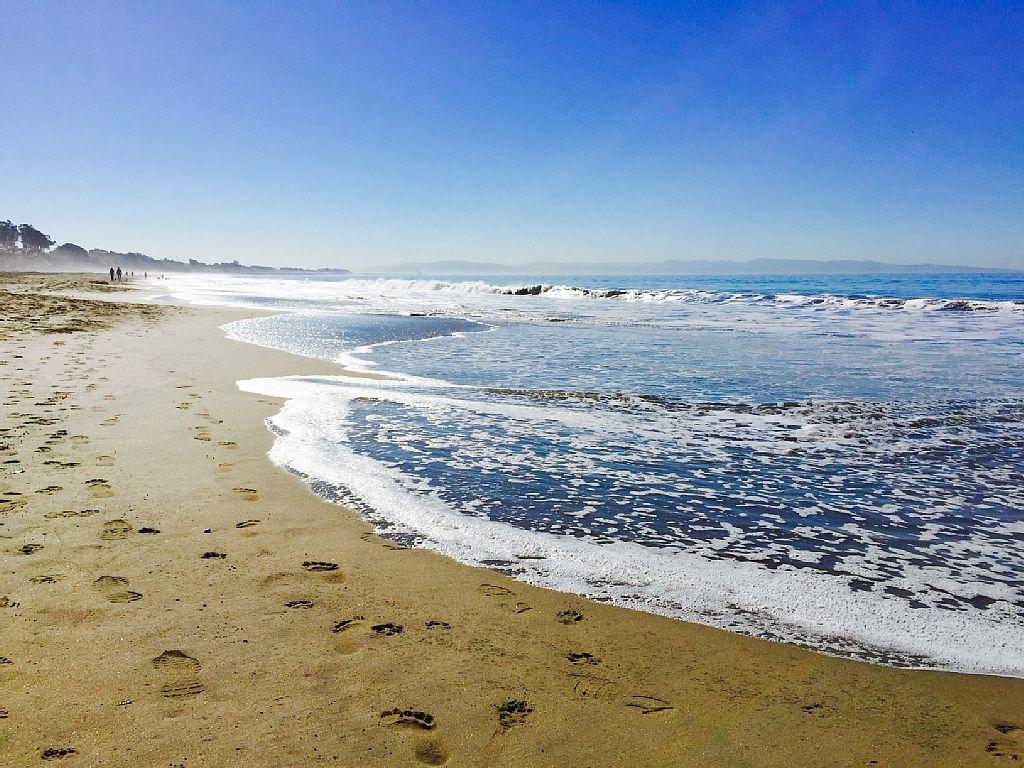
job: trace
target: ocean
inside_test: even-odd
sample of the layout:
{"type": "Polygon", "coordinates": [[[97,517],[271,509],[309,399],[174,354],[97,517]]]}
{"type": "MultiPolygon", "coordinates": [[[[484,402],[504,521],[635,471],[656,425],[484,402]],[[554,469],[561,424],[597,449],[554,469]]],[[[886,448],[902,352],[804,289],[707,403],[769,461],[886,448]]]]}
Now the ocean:
{"type": "Polygon", "coordinates": [[[415,278],[178,276],[150,284],[175,300],[275,310],[273,314],[232,323],[224,329],[234,339],[332,361],[358,376],[305,376],[298,360],[294,376],[238,382],[243,390],[289,399],[268,425],[277,437],[269,458],[306,479],[319,494],[357,510],[383,535],[409,546],[427,546],[461,561],[490,567],[522,580],[638,609],[883,664],[1023,676],[1024,661],[1024,273],[767,277],[487,277],[415,278]]]}

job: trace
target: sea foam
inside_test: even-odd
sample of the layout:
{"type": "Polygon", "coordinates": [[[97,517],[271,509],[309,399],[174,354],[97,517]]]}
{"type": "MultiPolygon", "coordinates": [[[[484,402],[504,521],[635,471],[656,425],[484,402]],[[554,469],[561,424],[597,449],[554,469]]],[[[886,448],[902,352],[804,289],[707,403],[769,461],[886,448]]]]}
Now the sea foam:
{"type": "Polygon", "coordinates": [[[400,473],[350,449],[345,413],[352,400],[375,396],[374,391],[324,379],[289,378],[240,381],[242,390],[289,400],[271,422],[277,437],[270,459],[310,480],[343,490],[343,498],[359,501],[384,532],[411,534],[422,544],[464,563],[476,565],[504,562],[512,575],[534,584],[577,593],[616,604],[781,641],[797,642],[835,654],[904,665],[1013,676],[1024,676],[1024,628],[1018,623],[932,608],[914,609],[901,602],[850,590],[845,581],[822,574],[787,568],[769,569],[752,562],[712,559],[669,548],[653,548],[619,540],[601,543],[529,530],[455,512],[433,492],[415,491],[400,473]]]}
{"type": "Polygon", "coordinates": [[[555,283],[377,279],[303,280],[206,278],[175,283],[170,293],[190,300],[280,311],[227,326],[233,338],[336,362],[350,371],[383,377],[301,377],[243,382],[243,388],[290,398],[270,425],[278,435],[271,457],[309,480],[319,493],[357,509],[385,535],[436,549],[461,561],[499,568],[518,578],[648,611],[881,663],[1011,675],[1024,675],[1024,566],[1020,509],[1024,508],[1024,355],[1020,293],[1015,282],[964,297],[907,282],[896,297],[850,290],[804,291],[693,288],[681,285],[577,287],[555,283]]]}

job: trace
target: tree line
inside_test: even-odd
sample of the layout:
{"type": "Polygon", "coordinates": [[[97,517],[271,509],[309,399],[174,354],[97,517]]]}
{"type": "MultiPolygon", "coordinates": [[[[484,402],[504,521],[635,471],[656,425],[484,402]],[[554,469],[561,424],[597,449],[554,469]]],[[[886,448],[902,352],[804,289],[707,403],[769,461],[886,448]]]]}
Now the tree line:
{"type": "Polygon", "coordinates": [[[90,271],[98,268],[104,272],[112,265],[138,270],[159,271],[219,272],[261,274],[349,274],[347,270],[335,268],[312,270],[240,264],[237,260],[230,262],[206,263],[191,259],[186,263],[166,258],[156,259],[137,252],[121,253],[100,249],[86,249],[69,241],[55,248],[56,241],[30,224],[16,224],[9,220],[2,220],[0,227],[0,269],[35,270],[69,270],[90,271]]]}
{"type": "Polygon", "coordinates": [[[14,224],[11,220],[0,221],[0,251],[19,251],[26,255],[31,254],[42,254],[48,251],[55,243],[53,239],[30,224],[14,224]]]}

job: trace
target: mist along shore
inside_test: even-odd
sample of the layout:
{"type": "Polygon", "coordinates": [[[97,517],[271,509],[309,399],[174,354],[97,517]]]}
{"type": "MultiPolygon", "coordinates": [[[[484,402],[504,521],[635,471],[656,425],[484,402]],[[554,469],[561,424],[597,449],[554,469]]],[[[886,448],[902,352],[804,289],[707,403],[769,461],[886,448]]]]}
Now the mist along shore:
{"type": "Polygon", "coordinates": [[[1014,764],[1024,753],[1024,680],[901,670],[853,662],[539,589],[420,550],[405,550],[375,536],[359,516],[310,494],[301,480],[273,466],[265,456],[273,438],[262,422],[281,402],[239,392],[235,381],[258,376],[339,372],[329,364],[228,341],[218,326],[253,312],[149,305],[87,277],[0,275],[0,765],[25,767],[51,761],[70,766],[332,765],[583,766],[993,766],[1014,764]]]}

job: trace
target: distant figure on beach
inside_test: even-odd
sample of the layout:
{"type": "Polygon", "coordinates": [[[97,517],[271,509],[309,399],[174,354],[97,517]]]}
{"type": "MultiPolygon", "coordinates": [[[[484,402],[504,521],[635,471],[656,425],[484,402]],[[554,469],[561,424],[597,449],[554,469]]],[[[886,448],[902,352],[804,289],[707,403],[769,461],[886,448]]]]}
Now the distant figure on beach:
{"type": "Polygon", "coordinates": [[[115,272],[114,267],[110,267],[109,271],[110,281],[110,282],[114,282],[115,276],[115,272]]]}
{"type": "Polygon", "coordinates": [[[122,272],[120,267],[117,267],[116,272],[117,280],[120,281],[122,280],[122,272]]]}

